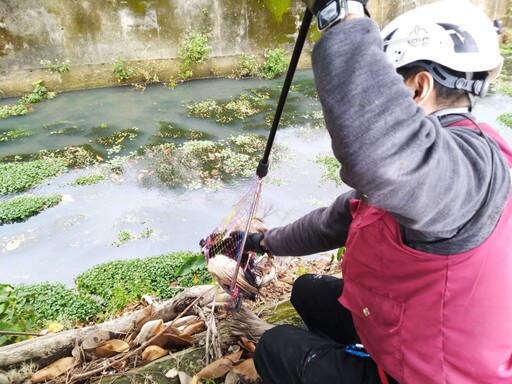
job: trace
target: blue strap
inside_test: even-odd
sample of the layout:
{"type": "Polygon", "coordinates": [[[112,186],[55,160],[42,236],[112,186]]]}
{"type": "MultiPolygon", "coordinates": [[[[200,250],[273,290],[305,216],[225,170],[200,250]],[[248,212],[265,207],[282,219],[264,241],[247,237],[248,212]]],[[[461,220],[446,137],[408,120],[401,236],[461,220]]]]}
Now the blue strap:
{"type": "Polygon", "coordinates": [[[362,344],[352,344],[344,347],[344,351],[349,354],[360,357],[369,358],[370,358],[370,356],[365,350],[362,344]]]}

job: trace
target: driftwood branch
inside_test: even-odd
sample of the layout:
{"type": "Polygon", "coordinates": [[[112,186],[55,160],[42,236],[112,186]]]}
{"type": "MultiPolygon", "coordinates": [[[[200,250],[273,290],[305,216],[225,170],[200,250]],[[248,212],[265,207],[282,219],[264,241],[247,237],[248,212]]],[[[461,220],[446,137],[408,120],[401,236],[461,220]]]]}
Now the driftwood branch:
{"type": "MultiPolygon", "coordinates": [[[[65,356],[71,356],[71,352],[74,346],[81,343],[88,336],[99,331],[107,331],[120,334],[126,334],[133,330],[140,311],[136,311],[127,316],[92,326],[51,334],[10,345],[0,348],[0,369],[8,369],[26,362],[31,361],[41,366],[45,366],[65,356]]],[[[202,304],[207,305],[213,301],[216,293],[212,285],[204,285],[189,288],[172,299],[166,301],[157,306],[152,318],[161,319],[166,322],[174,319],[198,298],[202,296],[202,304]]]]}

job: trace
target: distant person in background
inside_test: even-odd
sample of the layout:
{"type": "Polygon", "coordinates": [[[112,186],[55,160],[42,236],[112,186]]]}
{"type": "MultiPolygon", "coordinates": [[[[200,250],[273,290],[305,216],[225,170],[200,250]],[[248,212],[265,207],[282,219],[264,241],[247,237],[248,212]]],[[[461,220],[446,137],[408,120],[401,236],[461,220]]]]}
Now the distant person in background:
{"type": "Polygon", "coordinates": [[[341,179],[354,189],[338,197],[330,207],[318,209],[286,226],[272,229],[264,234],[248,234],[252,250],[277,255],[306,255],[346,246],[342,263],[343,279],[318,275],[303,275],[295,281],[291,300],[308,330],[286,325],[276,326],[262,335],[255,354],[255,365],[265,383],[454,383],[512,383],[512,208],[510,168],[512,164],[512,152],[494,130],[471,115],[475,97],[483,97],[503,66],[495,28],[480,8],[464,0],[446,0],[422,6],[401,15],[380,32],[375,22],[364,15],[363,3],[348,1],[309,0],[304,2],[315,15],[323,35],[312,51],[315,82],[336,158],[341,162],[341,179]]]}

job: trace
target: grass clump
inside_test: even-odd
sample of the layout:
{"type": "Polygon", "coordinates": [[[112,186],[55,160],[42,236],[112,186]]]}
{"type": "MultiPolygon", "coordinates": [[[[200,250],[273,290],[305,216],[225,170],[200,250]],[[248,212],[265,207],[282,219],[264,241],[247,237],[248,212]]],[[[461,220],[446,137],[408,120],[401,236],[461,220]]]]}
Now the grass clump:
{"type": "Polygon", "coordinates": [[[17,162],[0,164],[0,194],[10,194],[24,191],[41,184],[48,178],[55,176],[66,169],[66,160],[62,158],[43,158],[41,159],[25,162],[17,162]]]}
{"type": "Polygon", "coordinates": [[[25,221],[29,218],[38,214],[47,208],[52,207],[60,203],[62,199],[62,195],[49,195],[45,196],[27,195],[16,197],[0,202],[0,225],[8,224],[12,223],[25,221]]]}

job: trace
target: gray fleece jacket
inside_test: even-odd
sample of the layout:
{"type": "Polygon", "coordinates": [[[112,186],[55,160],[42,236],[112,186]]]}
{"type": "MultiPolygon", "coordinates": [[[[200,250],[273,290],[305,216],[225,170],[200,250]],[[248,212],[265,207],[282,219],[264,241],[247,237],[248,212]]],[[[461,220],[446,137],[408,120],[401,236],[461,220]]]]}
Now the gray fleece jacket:
{"type": "Polygon", "coordinates": [[[339,23],[325,33],[314,48],[312,58],[315,83],[323,110],[327,129],[331,137],[333,153],[342,165],[340,173],[343,181],[354,189],[337,198],[330,207],[317,209],[289,225],[269,230],[265,235],[266,248],[274,255],[305,255],[337,248],[345,244],[351,220],[348,203],[351,198],[361,198],[370,204],[385,209],[395,217],[401,226],[403,241],[412,248],[440,255],[448,255],[467,251],[482,243],[490,234],[498,221],[510,192],[510,175],[507,164],[498,147],[492,140],[486,140],[478,130],[463,128],[444,128],[455,116],[442,123],[436,116],[425,116],[423,111],[412,99],[410,91],[385,56],[379,30],[374,20],[363,18],[339,23]]]}

